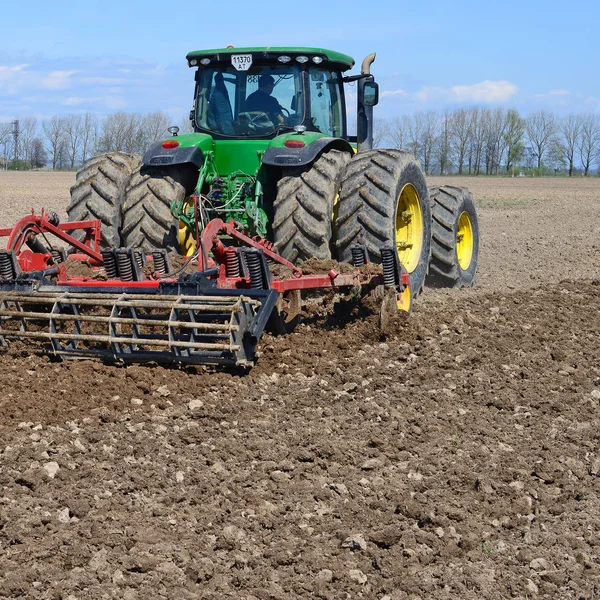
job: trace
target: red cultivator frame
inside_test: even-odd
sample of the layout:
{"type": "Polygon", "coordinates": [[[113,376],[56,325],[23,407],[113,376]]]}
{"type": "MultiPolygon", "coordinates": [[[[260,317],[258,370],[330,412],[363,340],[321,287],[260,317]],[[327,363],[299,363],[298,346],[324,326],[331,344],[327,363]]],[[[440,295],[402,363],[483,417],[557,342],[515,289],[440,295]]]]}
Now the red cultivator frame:
{"type": "Polygon", "coordinates": [[[254,361],[256,345],[269,319],[282,320],[284,312],[298,310],[297,300],[301,290],[336,288],[369,290],[381,285],[395,290],[399,297],[410,297],[408,277],[399,264],[395,249],[382,249],[383,269],[381,274],[369,275],[364,267],[368,261],[366,250],[359,246],[353,249],[354,268],[347,274],[331,268],[327,274],[306,275],[296,266],[279,256],[270,242],[246,235],[235,222],[211,221],[197,238],[197,271],[189,273],[185,265],[174,270],[164,249],[146,253],[136,249],[100,249],[100,220],[60,223],[56,215],[43,213],[22,218],[13,228],[0,229],[0,237],[8,237],[7,249],[0,251],[0,342],[4,344],[10,339],[34,339],[48,342],[52,353],[65,357],[81,358],[93,356],[112,360],[174,362],[193,364],[251,365],[254,361]],[[286,273],[274,276],[273,271],[286,273]]]}

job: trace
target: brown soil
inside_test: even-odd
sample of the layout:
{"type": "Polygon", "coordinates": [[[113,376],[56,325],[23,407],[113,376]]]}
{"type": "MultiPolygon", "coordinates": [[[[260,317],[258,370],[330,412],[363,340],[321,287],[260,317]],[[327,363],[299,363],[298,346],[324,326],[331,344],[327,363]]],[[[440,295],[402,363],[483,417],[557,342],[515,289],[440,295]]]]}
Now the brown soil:
{"type": "Polygon", "coordinates": [[[377,327],[377,316],[355,308],[314,315],[288,337],[263,337],[258,365],[249,374],[151,366],[113,367],[90,361],[56,363],[24,343],[14,345],[0,357],[0,597],[45,599],[240,598],[250,600],[300,598],[461,598],[596,598],[600,592],[599,487],[600,331],[599,180],[476,180],[468,180],[479,207],[482,243],[477,286],[471,290],[427,290],[417,301],[409,319],[396,319],[385,336],[377,327]]]}

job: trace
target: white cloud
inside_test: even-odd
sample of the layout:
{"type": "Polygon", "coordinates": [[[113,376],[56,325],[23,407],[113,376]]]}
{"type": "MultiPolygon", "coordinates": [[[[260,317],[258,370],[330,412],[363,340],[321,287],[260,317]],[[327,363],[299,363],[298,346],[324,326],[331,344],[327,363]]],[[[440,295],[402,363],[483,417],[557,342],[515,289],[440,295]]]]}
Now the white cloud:
{"type": "Polygon", "coordinates": [[[563,89],[559,89],[555,90],[551,90],[549,93],[550,96],[566,96],[570,95],[570,91],[563,89]]]}
{"type": "Polygon", "coordinates": [[[12,78],[17,74],[23,71],[28,65],[23,63],[22,65],[18,65],[10,67],[0,65],[0,81],[6,81],[12,78]]]}
{"type": "Polygon", "coordinates": [[[459,102],[470,102],[491,103],[504,102],[510,99],[516,94],[518,90],[517,86],[505,80],[499,81],[494,81],[487,80],[473,85],[452,86],[451,91],[459,102]]]}
{"type": "Polygon", "coordinates": [[[42,87],[49,89],[62,89],[70,87],[70,83],[69,78],[78,71],[52,71],[48,76],[42,79],[41,83],[42,87]]]}
{"type": "Polygon", "coordinates": [[[399,89],[395,90],[386,90],[382,92],[381,96],[383,97],[387,97],[400,96],[404,97],[408,96],[408,94],[405,90],[399,89]]]}

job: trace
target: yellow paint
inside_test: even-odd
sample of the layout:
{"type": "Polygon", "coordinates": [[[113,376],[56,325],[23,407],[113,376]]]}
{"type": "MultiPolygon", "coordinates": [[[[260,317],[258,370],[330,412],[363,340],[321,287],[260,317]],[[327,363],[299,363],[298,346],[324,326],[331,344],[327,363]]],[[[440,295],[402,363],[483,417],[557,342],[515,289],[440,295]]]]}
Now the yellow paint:
{"type": "Polygon", "coordinates": [[[468,269],[472,260],[474,245],[473,229],[470,217],[465,211],[459,215],[456,239],[456,250],[458,262],[460,267],[463,271],[468,269]]]}
{"type": "Polygon", "coordinates": [[[408,273],[412,273],[419,265],[423,241],[424,230],[423,217],[419,196],[417,191],[412,184],[406,184],[403,188],[398,199],[396,213],[395,231],[396,235],[396,246],[399,259],[402,264],[408,273]]]}
{"type": "MultiPolygon", "coordinates": [[[[190,256],[194,254],[196,246],[194,237],[183,220],[179,220],[178,226],[179,224],[178,234],[181,254],[184,256],[190,256]]],[[[187,212],[190,208],[193,209],[194,201],[191,197],[186,200],[185,212],[187,212]]]]}
{"type": "Polygon", "coordinates": [[[396,294],[396,302],[398,310],[400,310],[408,313],[411,311],[412,301],[412,297],[410,287],[408,284],[401,293],[396,294]]]}

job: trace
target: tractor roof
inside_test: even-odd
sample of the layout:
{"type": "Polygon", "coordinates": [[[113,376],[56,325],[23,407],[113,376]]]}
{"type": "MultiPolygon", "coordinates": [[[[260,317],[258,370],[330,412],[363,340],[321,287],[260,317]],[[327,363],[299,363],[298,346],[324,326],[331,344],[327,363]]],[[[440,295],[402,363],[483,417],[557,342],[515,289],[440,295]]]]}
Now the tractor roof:
{"type": "Polygon", "coordinates": [[[310,60],[314,57],[320,57],[323,64],[344,71],[352,68],[356,62],[350,56],[337,52],[320,48],[294,47],[251,47],[237,48],[230,47],[226,48],[192,51],[186,55],[190,67],[197,66],[202,59],[208,59],[213,63],[230,63],[232,54],[251,54],[255,62],[275,62],[281,56],[288,56],[292,58],[299,56],[307,56],[310,60]]]}

